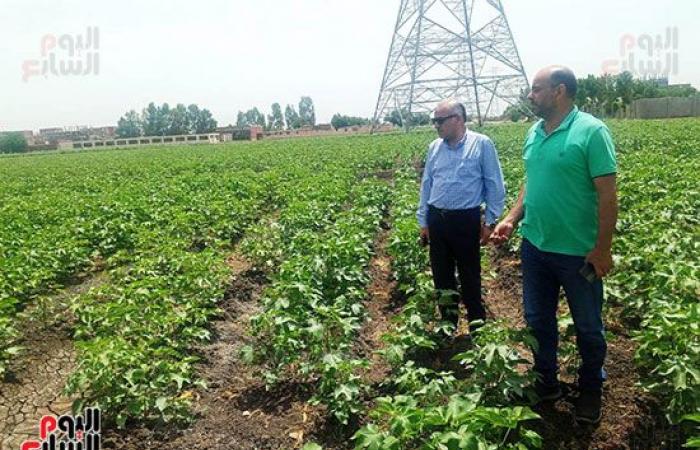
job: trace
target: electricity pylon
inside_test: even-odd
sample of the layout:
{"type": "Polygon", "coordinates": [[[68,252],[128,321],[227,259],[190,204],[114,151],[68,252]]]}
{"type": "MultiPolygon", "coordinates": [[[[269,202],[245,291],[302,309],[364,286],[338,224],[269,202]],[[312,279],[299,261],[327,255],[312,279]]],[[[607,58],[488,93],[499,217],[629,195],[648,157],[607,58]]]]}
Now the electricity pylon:
{"type": "Polygon", "coordinates": [[[528,88],[528,81],[500,0],[401,0],[390,49],[372,122],[375,126],[393,111],[398,111],[405,125],[410,126],[413,116],[418,113],[431,113],[437,103],[444,98],[455,98],[464,104],[471,119],[476,119],[480,125],[485,118],[500,114],[509,105],[517,105],[522,92],[528,88]]]}

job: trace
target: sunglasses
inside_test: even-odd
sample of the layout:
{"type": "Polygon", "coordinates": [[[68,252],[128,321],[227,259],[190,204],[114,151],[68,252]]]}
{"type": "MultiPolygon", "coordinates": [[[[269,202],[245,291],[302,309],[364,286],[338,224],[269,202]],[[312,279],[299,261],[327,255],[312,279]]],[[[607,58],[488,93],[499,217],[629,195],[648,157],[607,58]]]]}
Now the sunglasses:
{"type": "Polygon", "coordinates": [[[445,122],[450,119],[459,115],[457,114],[452,114],[447,116],[441,117],[436,117],[431,119],[432,124],[440,126],[445,122]]]}

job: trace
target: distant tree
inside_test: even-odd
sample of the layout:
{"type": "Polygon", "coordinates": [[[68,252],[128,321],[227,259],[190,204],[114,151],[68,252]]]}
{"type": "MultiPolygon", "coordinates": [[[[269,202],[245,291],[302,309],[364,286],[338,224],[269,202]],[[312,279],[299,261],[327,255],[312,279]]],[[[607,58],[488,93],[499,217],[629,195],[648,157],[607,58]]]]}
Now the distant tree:
{"type": "Polygon", "coordinates": [[[642,98],[675,97],[686,97],[698,94],[697,90],[689,86],[661,86],[656,80],[635,79],[631,73],[625,72],[616,75],[607,74],[599,77],[591,75],[578,80],[578,88],[575,102],[584,110],[600,116],[606,116],[615,115],[619,110],[623,109],[636,100],[642,98]]]}
{"type": "Polygon", "coordinates": [[[410,114],[404,107],[401,111],[394,109],[384,118],[385,122],[388,122],[400,127],[404,125],[403,121],[406,120],[409,126],[417,126],[430,124],[430,114],[422,112],[414,112],[410,114]]]}
{"type": "Polygon", "coordinates": [[[167,102],[160,107],[156,106],[152,101],[142,112],[142,116],[143,132],[145,136],[158,136],[171,134],[171,110],[167,102]]]}
{"type": "Polygon", "coordinates": [[[191,125],[193,128],[194,133],[198,134],[214,132],[218,125],[217,121],[213,117],[212,113],[206,108],[200,110],[198,115],[195,121],[191,125]]]}
{"type": "Polygon", "coordinates": [[[241,128],[245,127],[249,124],[247,124],[246,114],[242,111],[238,111],[237,115],[236,126],[241,128]]]}
{"type": "Polygon", "coordinates": [[[170,134],[171,124],[171,110],[168,103],[163,103],[163,105],[159,108],[158,113],[158,122],[157,135],[166,135],[170,134]]]}
{"type": "Polygon", "coordinates": [[[207,109],[200,109],[197,104],[192,104],[187,107],[187,120],[189,127],[189,133],[198,134],[213,132],[217,126],[217,121],[213,119],[211,112],[207,109]]]}
{"type": "Polygon", "coordinates": [[[393,109],[384,119],[384,121],[387,122],[394,124],[394,125],[399,127],[403,126],[403,122],[400,111],[399,110],[393,109]]]}
{"type": "Polygon", "coordinates": [[[173,135],[178,135],[189,134],[191,127],[187,108],[182,104],[177,104],[175,108],[170,111],[170,116],[168,120],[168,129],[166,134],[173,135]]]}
{"type": "Polygon", "coordinates": [[[187,108],[187,121],[189,125],[189,133],[197,134],[197,124],[200,117],[200,110],[197,104],[190,104],[187,108]]]}
{"type": "Polygon", "coordinates": [[[217,123],[209,110],[199,108],[195,103],[186,107],[182,104],[178,104],[172,110],[166,102],[160,108],[152,102],[144,109],[140,115],[134,110],[128,112],[119,120],[116,134],[120,137],[134,137],[142,135],[149,136],[176,135],[190,134],[194,133],[198,134],[211,132],[216,129],[217,123]]]}
{"type": "Polygon", "coordinates": [[[667,86],[665,87],[659,87],[658,92],[659,97],[690,97],[698,94],[698,90],[691,86],[667,86]]]}
{"type": "Polygon", "coordinates": [[[264,114],[256,107],[255,107],[245,112],[239,111],[237,117],[237,126],[240,127],[260,126],[266,129],[266,119],[264,114]]]}
{"type": "Polygon", "coordinates": [[[158,107],[152,102],[142,111],[142,120],[143,134],[146,136],[153,136],[161,134],[160,123],[160,112],[158,107]]]}
{"type": "Polygon", "coordinates": [[[135,110],[131,110],[119,119],[116,131],[116,136],[123,138],[129,138],[141,136],[143,131],[143,128],[140,116],[135,110]]]}
{"type": "Polygon", "coordinates": [[[518,122],[522,120],[526,116],[519,104],[517,105],[509,105],[505,110],[503,114],[503,118],[509,120],[513,122],[518,122]]]}
{"type": "Polygon", "coordinates": [[[299,103],[299,115],[301,126],[309,126],[313,127],[316,123],[315,110],[314,106],[313,101],[310,97],[306,96],[302,96],[299,103]]]}
{"type": "Polygon", "coordinates": [[[9,132],[0,134],[0,153],[21,153],[26,151],[28,146],[26,139],[22,133],[16,132],[9,132]]]}
{"type": "Polygon", "coordinates": [[[423,125],[427,125],[431,123],[431,118],[430,114],[424,112],[421,112],[417,113],[413,113],[411,117],[411,121],[412,125],[420,126],[423,125]]]}
{"type": "Polygon", "coordinates": [[[528,97],[530,90],[529,88],[521,91],[520,95],[516,104],[510,105],[507,107],[502,116],[505,119],[517,122],[525,118],[530,118],[534,116],[530,107],[530,103],[527,97],[528,97]]]}
{"type": "Polygon", "coordinates": [[[266,119],[264,114],[256,107],[254,107],[246,112],[245,117],[246,115],[246,120],[249,126],[252,125],[256,125],[260,126],[264,128],[266,127],[266,119]]]}
{"type": "Polygon", "coordinates": [[[268,117],[268,125],[269,129],[277,131],[278,130],[282,130],[285,126],[284,119],[281,107],[279,103],[273,103],[271,106],[271,113],[268,117]]]}
{"type": "Polygon", "coordinates": [[[301,120],[299,115],[293,105],[287,105],[285,111],[285,119],[288,129],[297,129],[301,127],[301,120]]]}
{"type": "Polygon", "coordinates": [[[337,113],[332,117],[331,124],[335,129],[352,126],[359,126],[368,125],[370,122],[370,120],[366,118],[343,115],[337,113]]]}

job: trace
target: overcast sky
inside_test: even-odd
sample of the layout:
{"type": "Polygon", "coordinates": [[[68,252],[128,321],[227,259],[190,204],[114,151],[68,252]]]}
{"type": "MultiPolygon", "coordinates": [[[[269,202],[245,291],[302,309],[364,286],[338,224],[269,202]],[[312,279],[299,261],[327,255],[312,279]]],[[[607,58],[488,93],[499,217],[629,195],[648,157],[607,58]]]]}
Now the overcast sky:
{"type": "MultiPolygon", "coordinates": [[[[90,0],[0,0],[0,130],[35,129],[52,126],[113,125],[127,109],[141,110],[148,102],[196,104],[210,109],[221,125],[235,122],[236,112],[257,106],[267,113],[272,102],[297,104],[302,94],[314,98],[318,122],[327,122],[335,112],[368,117],[372,116],[400,0],[175,0],[165,1],[129,0],[112,1],[90,0]],[[41,45],[43,35],[86,35],[87,26],[99,27],[99,73],[81,76],[30,76],[23,82],[24,66],[42,62],[41,45]]],[[[625,35],[664,35],[668,26],[678,28],[678,73],[671,76],[671,83],[691,83],[700,89],[700,29],[697,25],[697,0],[502,0],[529,79],[539,67],[552,63],[568,64],[578,75],[601,74],[604,60],[619,58],[620,39],[625,35]]]]}

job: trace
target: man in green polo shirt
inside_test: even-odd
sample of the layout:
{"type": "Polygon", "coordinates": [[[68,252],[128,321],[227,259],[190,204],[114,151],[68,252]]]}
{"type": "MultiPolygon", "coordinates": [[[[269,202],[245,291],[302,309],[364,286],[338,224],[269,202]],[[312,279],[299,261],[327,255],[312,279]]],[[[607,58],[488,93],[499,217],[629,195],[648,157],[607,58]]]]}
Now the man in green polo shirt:
{"type": "Polygon", "coordinates": [[[504,220],[497,225],[491,237],[496,244],[508,239],[517,225],[521,222],[522,245],[523,297],[525,318],[539,344],[536,352],[534,370],[539,376],[534,388],[541,400],[555,400],[562,395],[557,375],[558,371],[557,357],[558,335],[556,316],[560,289],[563,287],[576,329],[578,350],[582,361],[578,374],[579,395],[575,401],[577,422],[596,423],[601,419],[602,385],[606,375],[603,367],[607,349],[602,318],[603,290],[602,279],[612,268],[611,243],[617,217],[616,166],[615,150],[609,130],[602,121],[579,110],[574,104],[577,85],[574,73],[565,67],[553,66],[539,71],[534,80],[529,98],[536,114],[542,118],[528,131],[523,150],[526,179],[516,203],[504,220]]]}

